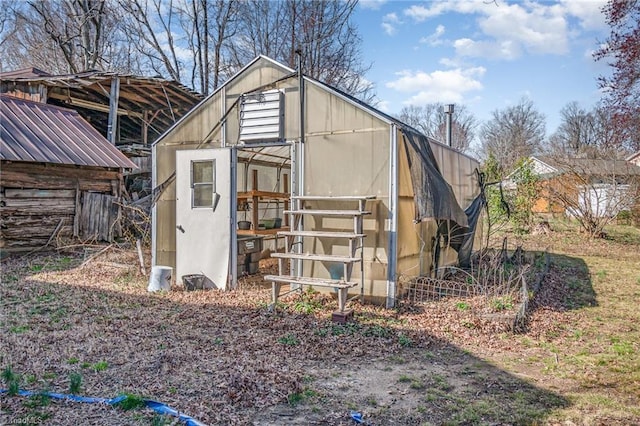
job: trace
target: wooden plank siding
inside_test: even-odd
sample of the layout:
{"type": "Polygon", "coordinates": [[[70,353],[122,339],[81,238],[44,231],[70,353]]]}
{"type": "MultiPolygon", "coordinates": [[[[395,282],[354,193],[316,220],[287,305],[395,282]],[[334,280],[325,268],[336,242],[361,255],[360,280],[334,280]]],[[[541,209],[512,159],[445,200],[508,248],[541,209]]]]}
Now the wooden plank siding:
{"type": "Polygon", "coordinates": [[[82,195],[82,203],[80,215],[80,233],[83,238],[93,238],[104,241],[113,241],[114,237],[121,236],[121,232],[119,224],[120,209],[118,203],[118,197],[100,193],[84,192],[82,195]]]}
{"type": "Polygon", "coordinates": [[[53,235],[62,238],[76,237],[85,240],[92,239],[111,242],[122,234],[120,223],[120,200],[122,180],[122,174],[120,170],[62,165],[9,162],[3,161],[1,165],[0,180],[0,249],[7,252],[31,250],[45,245],[53,235]]]}

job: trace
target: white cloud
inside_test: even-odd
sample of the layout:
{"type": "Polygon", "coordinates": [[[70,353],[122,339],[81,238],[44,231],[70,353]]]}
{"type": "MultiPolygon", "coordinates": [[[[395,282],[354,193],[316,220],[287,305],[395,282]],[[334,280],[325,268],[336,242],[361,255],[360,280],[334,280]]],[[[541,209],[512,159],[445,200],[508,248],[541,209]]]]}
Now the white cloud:
{"type": "MultiPolygon", "coordinates": [[[[603,28],[604,20],[601,9],[607,0],[590,0],[586,1],[562,0],[552,3],[528,0],[510,3],[505,1],[496,2],[478,1],[451,0],[449,1],[436,1],[411,6],[403,10],[403,14],[418,23],[449,13],[475,16],[479,31],[469,38],[458,44],[458,54],[468,56],[482,56],[489,54],[493,58],[513,59],[524,54],[563,55],[569,51],[569,39],[585,30],[603,28]]],[[[429,43],[429,36],[420,41],[429,43]]]]}
{"type": "Polygon", "coordinates": [[[430,35],[426,37],[422,37],[419,41],[419,42],[424,44],[428,44],[431,46],[436,46],[442,44],[441,36],[445,33],[445,27],[442,25],[437,25],[435,32],[430,35]]]}
{"type": "Polygon", "coordinates": [[[602,13],[602,9],[608,1],[604,0],[577,1],[573,0],[560,0],[561,5],[563,6],[568,14],[576,17],[579,21],[581,27],[586,30],[593,29],[599,30],[607,28],[604,14],[602,13]]]}
{"type": "Polygon", "coordinates": [[[360,0],[359,3],[360,6],[365,9],[378,10],[381,6],[387,2],[387,0],[360,0]]]}
{"type": "Polygon", "coordinates": [[[461,63],[459,59],[455,58],[442,58],[437,62],[444,66],[449,68],[453,68],[460,67],[461,63]]]}
{"type": "Polygon", "coordinates": [[[396,25],[402,24],[402,22],[395,13],[390,13],[383,16],[383,21],[381,25],[386,34],[392,36],[397,32],[396,25]]]}
{"type": "Polygon", "coordinates": [[[404,14],[412,19],[417,22],[422,22],[429,18],[437,16],[442,13],[449,9],[448,5],[444,3],[438,2],[433,2],[429,8],[419,5],[413,5],[403,11],[404,14]]]}
{"type": "Polygon", "coordinates": [[[401,22],[396,13],[387,13],[383,18],[384,21],[394,23],[401,23],[401,22]]]}
{"type": "Polygon", "coordinates": [[[386,87],[404,93],[413,94],[403,103],[408,104],[422,104],[436,102],[451,102],[458,103],[462,102],[466,94],[472,92],[482,90],[483,86],[479,79],[485,74],[486,69],[482,67],[475,67],[465,69],[459,68],[445,71],[439,70],[429,73],[422,71],[416,71],[406,70],[396,73],[398,79],[394,81],[386,83],[386,87]]]}
{"type": "Polygon", "coordinates": [[[546,54],[563,54],[568,51],[567,22],[564,16],[564,9],[556,5],[550,6],[528,2],[521,4],[514,4],[492,8],[492,14],[479,19],[479,25],[485,35],[492,37],[499,46],[507,40],[520,46],[514,49],[508,49],[510,53],[521,48],[531,53],[546,54]]]}
{"type": "Polygon", "coordinates": [[[457,54],[460,56],[469,57],[477,57],[498,59],[511,60],[520,56],[521,52],[520,45],[511,41],[507,40],[499,42],[489,41],[476,41],[466,38],[456,40],[453,44],[457,54]]]}
{"type": "Polygon", "coordinates": [[[389,23],[384,22],[380,24],[386,34],[390,36],[394,35],[395,34],[397,30],[396,29],[393,25],[389,23]]]}

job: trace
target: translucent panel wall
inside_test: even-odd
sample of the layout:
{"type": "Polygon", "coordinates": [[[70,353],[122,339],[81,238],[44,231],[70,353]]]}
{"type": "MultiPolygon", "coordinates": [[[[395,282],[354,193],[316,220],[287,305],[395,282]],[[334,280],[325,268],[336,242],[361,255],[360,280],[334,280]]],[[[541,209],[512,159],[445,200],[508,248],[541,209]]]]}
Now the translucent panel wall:
{"type": "MultiPolygon", "coordinates": [[[[377,199],[366,204],[372,214],[364,217],[364,231],[366,235],[364,253],[365,294],[385,297],[388,261],[389,191],[391,125],[380,118],[366,111],[362,107],[308,82],[306,86],[306,96],[308,100],[304,153],[304,195],[335,196],[354,196],[375,195],[377,199]]],[[[305,229],[329,231],[353,230],[353,218],[319,217],[306,217],[305,229]]],[[[348,254],[347,239],[324,238],[305,241],[305,245],[314,244],[313,250],[319,253],[348,254]]],[[[310,268],[312,276],[327,278],[336,277],[336,271],[331,270],[332,264],[308,263],[304,268],[310,268]]],[[[353,209],[358,204],[314,201],[307,203],[315,209],[353,209]]],[[[361,277],[359,265],[355,265],[352,277],[357,281],[361,277]]]]}
{"type": "MultiPolygon", "coordinates": [[[[171,182],[171,177],[175,170],[175,151],[180,150],[202,148],[215,148],[223,145],[223,137],[226,137],[227,144],[236,143],[238,135],[238,108],[232,108],[225,125],[218,125],[221,119],[235,100],[243,91],[272,82],[287,74],[286,70],[265,59],[260,59],[244,70],[241,75],[207,98],[196,107],[173,128],[159,140],[155,146],[156,155],[155,160],[156,186],[166,181],[171,182]]],[[[176,206],[175,183],[170,183],[163,191],[156,205],[155,216],[155,261],[157,265],[175,266],[175,210],[176,206]]]]}

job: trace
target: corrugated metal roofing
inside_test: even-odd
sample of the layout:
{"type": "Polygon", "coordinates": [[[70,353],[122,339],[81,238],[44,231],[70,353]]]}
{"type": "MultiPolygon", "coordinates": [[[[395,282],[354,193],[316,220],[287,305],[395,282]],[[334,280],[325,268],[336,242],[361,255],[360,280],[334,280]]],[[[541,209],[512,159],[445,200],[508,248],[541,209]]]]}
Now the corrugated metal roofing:
{"type": "Polygon", "coordinates": [[[74,165],[120,168],[136,168],[134,164],[75,111],[40,103],[20,99],[5,95],[0,95],[0,158],[4,160],[31,162],[39,162],[74,165]]]}
{"type": "Polygon", "coordinates": [[[154,77],[138,76],[133,74],[91,70],[73,74],[54,75],[35,68],[28,68],[19,70],[4,72],[0,73],[0,79],[7,81],[35,82],[44,83],[49,86],[71,87],[76,88],[91,86],[97,83],[101,83],[105,81],[110,81],[112,78],[119,77],[122,81],[121,87],[132,82],[137,83],[142,86],[152,87],[179,88],[181,93],[171,93],[179,97],[183,97],[187,94],[196,98],[201,99],[201,95],[176,81],[168,80],[161,77],[154,77]]]}
{"type": "Polygon", "coordinates": [[[34,68],[0,73],[0,80],[3,92],[21,97],[19,93],[26,86],[35,87],[39,85],[46,88],[43,100],[50,104],[75,109],[103,134],[107,135],[110,100],[110,92],[112,81],[117,78],[119,82],[118,113],[118,131],[120,143],[141,143],[141,123],[146,120],[149,126],[149,141],[153,140],[162,133],[199,102],[202,96],[178,82],[157,77],[148,77],[105,71],[86,71],[75,74],[53,75],[34,68]]]}

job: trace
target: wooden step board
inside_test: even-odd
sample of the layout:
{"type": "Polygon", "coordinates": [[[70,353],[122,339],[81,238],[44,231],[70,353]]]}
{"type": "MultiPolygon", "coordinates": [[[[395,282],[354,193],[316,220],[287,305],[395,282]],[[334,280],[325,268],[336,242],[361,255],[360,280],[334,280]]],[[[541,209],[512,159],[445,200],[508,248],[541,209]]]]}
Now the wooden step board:
{"type": "Polygon", "coordinates": [[[362,259],[358,257],[335,255],[322,254],[304,253],[282,253],[276,252],[271,254],[271,257],[275,258],[290,259],[297,259],[317,261],[339,262],[344,263],[351,263],[358,262],[362,259]]]}
{"type": "Polygon", "coordinates": [[[298,236],[307,237],[330,238],[340,238],[353,239],[367,236],[365,234],[349,232],[340,232],[318,231],[281,231],[276,233],[279,236],[298,236]]]}
{"type": "Polygon", "coordinates": [[[285,210],[283,214],[303,214],[323,216],[344,216],[355,217],[359,216],[368,215],[372,213],[370,211],[350,210],[321,210],[305,209],[300,210],[285,210]]]}
{"type": "Polygon", "coordinates": [[[358,282],[339,280],[305,277],[285,275],[265,275],[263,280],[288,284],[295,284],[322,287],[329,287],[339,289],[345,289],[354,287],[358,285],[358,282]]]}
{"type": "Polygon", "coordinates": [[[357,286],[357,282],[316,278],[294,276],[282,275],[265,275],[264,280],[272,282],[272,297],[273,305],[275,308],[280,292],[281,286],[284,284],[293,284],[306,285],[320,287],[330,287],[336,289],[338,294],[338,306],[339,312],[344,313],[347,301],[348,289],[357,286]]]}
{"type": "Polygon", "coordinates": [[[376,195],[354,196],[321,196],[305,195],[300,196],[292,196],[291,198],[296,200],[311,201],[359,201],[372,200],[376,199],[376,195]]]}
{"type": "MultiPolygon", "coordinates": [[[[282,212],[290,217],[291,229],[284,229],[277,232],[277,236],[284,237],[287,251],[283,253],[273,253],[272,257],[278,259],[278,275],[265,275],[264,280],[272,282],[272,289],[273,307],[275,307],[283,285],[291,285],[291,291],[295,291],[304,286],[310,286],[332,288],[337,292],[339,312],[332,317],[346,319],[348,314],[345,310],[349,289],[360,285],[364,286],[364,272],[362,268],[360,281],[351,281],[354,263],[363,264],[363,246],[366,235],[363,231],[364,216],[373,214],[365,209],[367,201],[377,199],[374,195],[355,196],[343,195],[293,195],[291,198],[292,208],[282,212]],[[302,261],[333,262],[337,264],[342,264],[343,274],[343,279],[328,279],[291,275],[281,275],[285,272],[284,259],[289,259],[294,274],[304,274],[302,261]],[[303,230],[294,228],[303,228],[302,220],[304,215],[309,216],[329,216],[353,219],[353,228],[333,231],[324,230],[303,230]],[[344,255],[326,253],[305,253],[304,242],[303,238],[324,238],[345,239],[348,244],[348,254],[344,255]],[[339,202],[335,207],[345,206],[346,202],[357,202],[357,207],[352,206],[348,210],[337,208],[326,208],[315,209],[304,203],[307,201],[318,201],[322,207],[332,202],[339,202]],[[359,256],[354,256],[359,249],[359,256]]],[[[311,247],[316,248],[315,244],[311,247]]]]}

